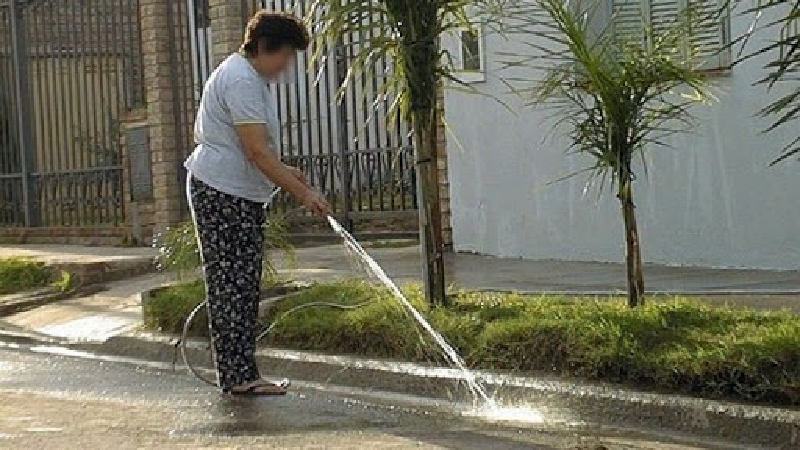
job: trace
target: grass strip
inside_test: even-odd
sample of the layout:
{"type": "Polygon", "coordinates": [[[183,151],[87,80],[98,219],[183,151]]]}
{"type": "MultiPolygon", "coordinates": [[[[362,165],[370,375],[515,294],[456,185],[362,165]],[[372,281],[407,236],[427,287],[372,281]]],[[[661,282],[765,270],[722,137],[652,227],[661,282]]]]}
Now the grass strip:
{"type": "MultiPolygon", "coordinates": [[[[713,306],[688,298],[651,298],[644,306],[630,310],[622,299],[589,297],[539,296],[465,291],[454,294],[450,308],[428,308],[417,285],[404,288],[410,300],[465,358],[471,367],[498,370],[540,372],[612,382],[715,398],[731,398],[787,405],[800,405],[800,317],[787,312],[775,312],[713,306]]],[[[311,308],[283,317],[267,340],[268,345],[299,349],[426,362],[438,360],[434,347],[387,290],[362,282],[348,281],[317,285],[285,299],[269,312],[266,321],[274,320],[291,307],[310,302],[332,302],[350,305],[372,300],[367,306],[353,310],[311,308]]],[[[147,324],[166,331],[177,332],[184,316],[203,296],[202,284],[194,283],[163,290],[145,311],[147,324]]]]}

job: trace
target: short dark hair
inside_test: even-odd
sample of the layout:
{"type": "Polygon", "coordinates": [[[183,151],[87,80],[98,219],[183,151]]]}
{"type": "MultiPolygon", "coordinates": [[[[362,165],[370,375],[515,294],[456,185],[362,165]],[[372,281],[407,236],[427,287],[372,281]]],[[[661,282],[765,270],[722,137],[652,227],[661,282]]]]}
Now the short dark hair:
{"type": "Polygon", "coordinates": [[[256,12],[249,20],[246,27],[244,38],[240,51],[248,57],[254,57],[260,52],[274,52],[284,47],[288,47],[298,50],[305,50],[310,42],[310,35],[304,23],[297,17],[289,13],[274,12],[264,9],[256,12]]]}

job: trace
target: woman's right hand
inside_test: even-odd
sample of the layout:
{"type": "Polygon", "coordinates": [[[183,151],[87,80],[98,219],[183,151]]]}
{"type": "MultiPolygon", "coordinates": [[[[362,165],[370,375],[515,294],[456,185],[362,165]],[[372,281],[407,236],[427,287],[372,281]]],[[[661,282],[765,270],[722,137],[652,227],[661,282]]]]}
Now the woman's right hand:
{"type": "Polygon", "coordinates": [[[305,208],[313,214],[319,217],[324,218],[331,214],[330,206],[323,195],[315,190],[308,188],[303,194],[300,199],[305,208]]]}

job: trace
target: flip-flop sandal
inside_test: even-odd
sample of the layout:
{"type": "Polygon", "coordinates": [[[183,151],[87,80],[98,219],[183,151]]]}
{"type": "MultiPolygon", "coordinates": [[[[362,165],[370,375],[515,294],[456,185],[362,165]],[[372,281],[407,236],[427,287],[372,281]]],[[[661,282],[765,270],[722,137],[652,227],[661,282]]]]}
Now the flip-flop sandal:
{"type": "Polygon", "coordinates": [[[231,390],[231,395],[246,396],[282,396],[287,394],[287,388],[290,384],[289,380],[285,379],[278,383],[271,383],[265,380],[262,382],[257,382],[242,390],[231,390]]]}

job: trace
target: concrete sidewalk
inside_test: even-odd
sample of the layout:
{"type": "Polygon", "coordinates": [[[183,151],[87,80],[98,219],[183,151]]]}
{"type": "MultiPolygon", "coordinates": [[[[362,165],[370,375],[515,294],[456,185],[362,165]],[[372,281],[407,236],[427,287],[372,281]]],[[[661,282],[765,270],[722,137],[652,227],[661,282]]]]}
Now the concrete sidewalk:
{"type": "MultiPolygon", "coordinates": [[[[448,254],[446,258],[446,280],[457,288],[538,293],[594,295],[624,294],[626,287],[625,268],[623,264],[588,262],[551,261],[537,261],[468,254],[448,254]]],[[[781,271],[671,267],[660,265],[645,265],[645,283],[649,293],[686,294],[716,305],[727,305],[776,310],[786,309],[800,313],[800,271],[781,271]]],[[[285,277],[298,280],[317,281],[351,277],[366,277],[367,273],[339,244],[296,249],[297,266],[291,269],[279,261],[280,271],[285,277]]],[[[415,246],[401,248],[370,248],[366,249],[393,279],[401,283],[420,281],[419,249],[415,246]]]]}
{"type": "MultiPolygon", "coordinates": [[[[590,262],[538,261],[495,257],[471,254],[448,254],[446,264],[448,282],[462,288],[509,291],[603,294],[625,291],[625,269],[622,264],[590,262]]],[[[648,291],[662,293],[747,294],[764,294],[773,293],[800,294],[800,271],[781,271],[671,267],[660,265],[646,265],[645,274],[648,291]]],[[[352,276],[362,276],[365,272],[357,267],[354,260],[338,244],[297,249],[298,267],[294,270],[283,267],[286,274],[310,280],[352,276]]],[[[390,275],[401,282],[418,280],[420,271],[418,246],[399,248],[366,248],[390,275]]]]}

